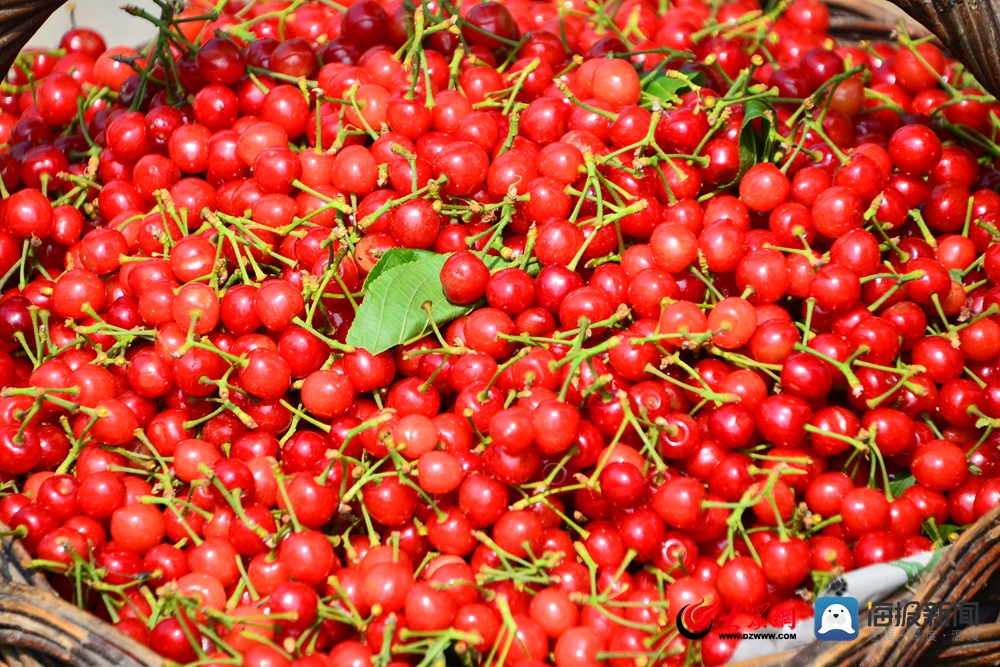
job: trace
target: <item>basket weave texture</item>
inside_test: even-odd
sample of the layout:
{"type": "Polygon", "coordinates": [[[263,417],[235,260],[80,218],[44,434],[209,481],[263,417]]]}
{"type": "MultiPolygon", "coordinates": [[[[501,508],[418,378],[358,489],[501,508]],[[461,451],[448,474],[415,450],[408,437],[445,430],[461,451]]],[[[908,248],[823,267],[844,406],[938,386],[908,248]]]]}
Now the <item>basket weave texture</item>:
{"type": "Polygon", "coordinates": [[[901,667],[920,665],[940,667],[983,667],[1000,664],[1000,623],[996,622],[997,602],[1000,598],[1000,506],[983,517],[960,537],[924,577],[915,591],[903,591],[892,601],[939,602],[979,602],[981,625],[965,629],[956,635],[945,635],[952,630],[941,626],[924,625],[869,627],[866,623],[866,613],[862,612],[858,639],[850,642],[817,642],[801,650],[733,664],[732,667],[901,667]]]}
{"type": "Polygon", "coordinates": [[[20,542],[8,537],[3,539],[0,548],[0,655],[0,664],[10,667],[61,667],[69,665],[76,667],[160,667],[164,661],[155,653],[100,619],[59,598],[41,573],[30,568],[31,558],[20,542]]]}

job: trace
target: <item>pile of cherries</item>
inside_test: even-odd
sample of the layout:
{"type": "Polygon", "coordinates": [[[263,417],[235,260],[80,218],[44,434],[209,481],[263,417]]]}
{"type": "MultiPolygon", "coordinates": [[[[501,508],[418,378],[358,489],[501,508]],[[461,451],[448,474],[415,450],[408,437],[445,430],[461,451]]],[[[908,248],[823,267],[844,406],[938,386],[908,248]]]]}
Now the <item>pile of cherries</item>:
{"type": "Polygon", "coordinates": [[[156,38],[145,48],[108,47],[96,31],[74,27],[53,50],[25,50],[0,88],[0,470],[0,516],[61,594],[174,662],[252,667],[647,666],[726,663],[736,648],[726,629],[810,619],[812,596],[845,571],[940,548],[1000,502],[1000,194],[1000,106],[928,39],[842,47],[826,34],[830,14],[819,0],[796,0],[764,12],[755,0],[492,2],[229,2],[164,7],[156,38]],[[347,343],[373,267],[393,248],[447,253],[439,281],[458,319],[434,322],[437,304],[413,303],[407,317],[428,317],[427,335],[386,350],[347,343]]]}

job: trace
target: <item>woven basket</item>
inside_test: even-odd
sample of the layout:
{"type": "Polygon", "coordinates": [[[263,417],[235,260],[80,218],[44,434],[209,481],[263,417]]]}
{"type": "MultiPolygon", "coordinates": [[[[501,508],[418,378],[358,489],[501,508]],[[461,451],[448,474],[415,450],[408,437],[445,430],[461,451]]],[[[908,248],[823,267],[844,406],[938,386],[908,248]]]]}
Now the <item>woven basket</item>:
{"type": "MultiPolygon", "coordinates": [[[[0,667],[57,667],[65,665],[76,667],[162,667],[165,663],[159,656],[105,622],[57,597],[42,574],[29,568],[30,557],[18,541],[3,537],[0,557],[0,667]]],[[[938,667],[983,667],[1000,664],[1000,622],[991,622],[965,629],[956,636],[942,637],[945,628],[924,626],[878,628],[866,626],[866,614],[862,614],[858,638],[851,642],[817,642],[801,650],[733,664],[729,667],[909,667],[913,665],[934,665],[938,667]]],[[[1000,597],[1000,507],[995,508],[961,536],[923,579],[915,593],[904,592],[893,600],[910,601],[977,601],[988,610],[1000,597]]]]}
{"type": "Polygon", "coordinates": [[[31,558],[20,542],[6,536],[0,546],[0,653],[0,664],[9,667],[92,667],[159,667],[165,663],[158,655],[102,620],[57,597],[43,575],[29,567],[31,558]]]}
{"type": "Polygon", "coordinates": [[[963,630],[956,636],[944,636],[945,627],[917,626],[884,628],[867,626],[867,614],[861,613],[858,639],[850,642],[817,642],[801,650],[733,664],[732,667],[846,667],[856,665],[863,667],[908,667],[912,665],[933,665],[941,667],[983,667],[1000,664],[1000,623],[995,622],[996,611],[994,603],[1000,598],[1000,506],[986,515],[958,539],[932,569],[924,575],[916,592],[899,594],[893,601],[938,602],[980,602],[980,621],[991,621],[963,630]]]}
{"type": "Polygon", "coordinates": [[[864,40],[885,41],[894,39],[899,31],[901,21],[909,36],[914,39],[931,35],[929,31],[888,0],[825,0],[831,12],[829,34],[842,41],[859,41],[864,40]]]}

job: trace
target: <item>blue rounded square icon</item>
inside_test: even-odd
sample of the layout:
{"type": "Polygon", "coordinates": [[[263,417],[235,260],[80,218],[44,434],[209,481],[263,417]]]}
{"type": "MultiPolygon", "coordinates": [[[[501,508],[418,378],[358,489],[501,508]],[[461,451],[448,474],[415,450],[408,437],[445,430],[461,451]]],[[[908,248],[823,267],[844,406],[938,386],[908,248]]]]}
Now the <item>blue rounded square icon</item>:
{"type": "Polygon", "coordinates": [[[857,638],[859,626],[859,608],[857,599],[850,597],[819,597],[815,604],[814,629],[816,638],[821,641],[849,641],[857,638]]]}

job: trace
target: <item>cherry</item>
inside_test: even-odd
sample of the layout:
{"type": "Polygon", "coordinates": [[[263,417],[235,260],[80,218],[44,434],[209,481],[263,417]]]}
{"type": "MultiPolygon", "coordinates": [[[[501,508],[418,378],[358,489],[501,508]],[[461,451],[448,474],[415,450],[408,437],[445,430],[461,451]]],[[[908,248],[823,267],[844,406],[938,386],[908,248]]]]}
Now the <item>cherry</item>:
{"type": "Polygon", "coordinates": [[[487,285],[490,276],[489,271],[481,259],[471,252],[465,251],[454,254],[447,259],[441,270],[441,283],[446,295],[450,301],[461,304],[474,303],[486,293],[487,285]]]}
{"type": "Polygon", "coordinates": [[[716,585],[723,604],[732,606],[736,603],[745,604],[750,608],[755,609],[766,600],[767,585],[763,569],[752,558],[741,556],[726,563],[719,571],[716,585]]]}
{"type": "Polygon", "coordinates": [[[416,492],[411,488],[391,479],[386,479],[381,484],[364,487],[364,495],[366,504],[375,519],[386,525],[397,526],[403,524],[412,517],[416,504],[416,492]]]}
{"type": "Polygon", "coordinates": [[[8,229],[15,235],[21,237],[28,237],[47,238],[52,229],[53,225],[53,213],[51,205],[42,193],[35,189],[24,189],[11,196],[5,209],[8,220],[8,229]]]}
{"type": "Polygon", "coordinates": [[[640,81],[634,67],[622,60],[611,59],[601,65],[594,71],[592,85],[594,98],[607,103],[616,109],[637,103],[640,95],[640,81]]]}
{"type": "Polygon", "coordinates": [[[778,539],[770,540],[762,549],[760,555],[768,565],[764,572],[767,582],[783,590],[795,589],[808,575],[810,570],[809,563],[810,550],[806,542],[797,538],[793,538],[786,541],[778,539]]]}
{"type": "Polygon", "coordinates": [[[168,617],[157,623],[150,632],[149,637],[150,646],[159,653],[177,661],[191,661],[197,659],[197,655],[187,636],[200,636],[199,630],[192,628],[189,622],[180,620],[176,617],[168,617]]]}
{"type": "Polygon", "coordinates": [[[78,505],[77,501],[79,485],[75,477],[68,475],[55,475],[45,480],[38,488],[36,498],[39,505],[50,512],[60,521],[65,521],[78,514],[78,505]]]}
{"type": "Polygon", "coordinates": [[[142,505],[130,505],[116,510],[111,516],[111,524],[110,533],[113,540],[123,547],[138,553],[144,553],[163,540],[165,533],[165,527],[162,513],[152,506],[142,505]]]}
{"type": "Polygon", "coordinates": [[[840,505],[840,512],[843,520],[842,525],[846,535],[855,537],[869,532],[881,530],[887,525],[889,518],[889,505],[884,495],[873,489],[865,488],[856,488],[847,492],[842,498],[840,505]]]}
{"type": "Polygon", "coordinates": [[[752,166],[744,176],[740,184],[740,193],[741,197],[749,209],[759,212],[771,211],[788,198],[791,187],[787,177],[774,165],[766,163],[752,166]]]}
{"type": "Polygon", "coordinates": [[[36,431],[32,428],[21,429],[18,425],[12,424],[0,428],[0,467],[6,474],[13,475],[22,474],[34,468],[41,456],[41,448],[36,431]]]}
{"type": "Polygon", "coordinates": [[[429,202],[423,199],[415,199],[401,204],[393,209],[390,215],[389,232],[398,244],[404,247],[421,249],[430,247],[436,239],[441,226],[440,216],[429,202]]]}
{"type": "MultiPolygon", "coordinates": [[[[271,53],[269,61],[269,69],[280,74],[293,77],[314,78],[319,70],[319,64],[312,46],[303,37],[296,37],[278,44],[271,53]]],[[[306,13],[296,17],[305,20],[306,13]]]]}
{"type": "Polygon", "coordinates": [[[195,60],[199,74],[210,84],[230,85],[236,83],[243,76],[246,60],[245,54],[235,42],[222,37],[216,37],[205,42],[198,51],[195,60]]]}
{"type": "Polygon", "coordinates": [[[301,531],[286,536],[279,544],[278,555],[278,560],[286,569],[289,576],[300,581],[313,585],[325,580],[328,575],[338,563],[331,547],[322,534],[314,531],[301,531]]]}
{"type": "Polygon", "coordinates": [[[705,496],[705,491],[701,484],[692,478],[686,477],[677,477],[661,485],[652,498],[653,507],[666,524],[674,528],[687,529],[694,527],[700,519],[702,511],[701,504],[705,496]]]}
{"type": "Polygon", "coordinates": [[[936,440],[928,443],[919,448],[915,454],[911,465],[915,477],[921,485],[930,490],[943,491],[954,489],[965,480],[968,471],[964,453],[957,445],[944,441],[936,440]]]}
{"type": "Polygon", "coordinates": [[[37,95],[39,115],[50,125],[67,125],[77,116],[76,98],[83,93],[80,84],[71,75],[57,73],[45,78],[39,87],[37,95]]]}
{"type": "Polygon", "coordinates": [[[928,173],[938,162],[941,156],[941,143],[933,131],[926,127],[915,123],[899,129],[892,136],[889,142],[888,152],[893,163],[904,173],[910,175],[920,175],[928,173]]]}
{"type": "Polygon", "coordinates": [[[516,22],[508,9],[501,5],[495,5],[483,6],[477,5],[469,9],[466,19],[471,25],[463,29],[463,35],[470,44],[482,46],[491,50],[501,47],[505,43],[496,38],[506,40],[517,40],[520,36],[520,31],[516,22]]]}
{"type": "Polygon", "coordinates": [[[865,534],[857,542],[854,549],[854,557],[856,565],[860,567],[877,563],[891,561],[902,557],[902,545],[898,538],[886,531],[878,531],[865,534]]]}
{"type": "Polygon", "coordinates": [[[917,92],[930,87],[937,82],[939,74],[944,68],[944,57],[938,48],[928,44],[929,45],[919,45],[912,50],[908,49],[903,49],[898,52],[893,63],[893,70],[900,84],[910,92],[917,92]]]}
{"type": "Polygon", "coordinates": [[[486,178],[490,160],[482,147],[467,141],[456,141],[437,153],[434,159],[434,166],[439,171],[449,180],[441,187],[445,193],[453,195],[466,195],[482,185],[486,178]]]}

